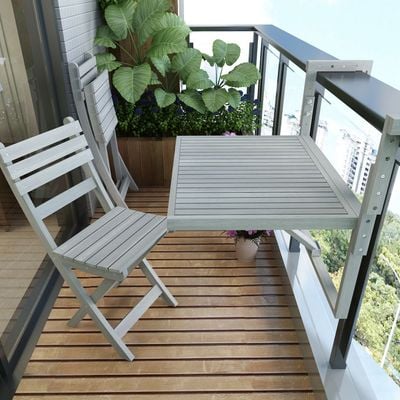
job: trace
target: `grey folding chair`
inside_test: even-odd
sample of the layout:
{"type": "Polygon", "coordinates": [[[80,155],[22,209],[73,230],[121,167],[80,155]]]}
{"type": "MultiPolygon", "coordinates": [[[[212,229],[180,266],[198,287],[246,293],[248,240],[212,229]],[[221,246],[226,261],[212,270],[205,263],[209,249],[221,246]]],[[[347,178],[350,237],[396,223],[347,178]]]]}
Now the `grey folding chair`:
{"type": "Polygon", "coordinates": [[[110,172],[110,162],[108,154],[108,148],[110,147],[112,158],[112,164],[116,179],[116,186],[117,186],[122,198],[125,198],[129,189],[135,191],[139,190],[123,160],[118,148],[117,140],[115,129],[118,123],[112,97],[108,73],[106,70],[99,74],[96,65],[96,58],[88,53],[88,59],[81,65],[74,63],[69,64],[70,80],[76,109],[85,135],[94,137],[99,150],[101,157],[109,172],[110,172]]]}
{"type": "Polygon", "coordinates": [[[132,361],[134,356],[121,339],[158,297],[162,296],[168,305],[176,306],[177,302],[154,271],[145,256],[167,231],[165,217],[145,213],[114,205],[103,184],[93,164],[93,155],[83,134],[79,122],[75,121],[66,125],[6,147],[0,143],[0,166],[15,196],[33,228],[42,241],[51,259],[79,301],[81,307],[69,322],[69,326],[76,326],[87,313],[92,318],[107,339],[122,357],[132,361]],[[43,221],[47,217],[70,203],[93,191],[105,212],[103,216],[61,245],[57,245],[43,221]],[[121,283],[135,266],[139,266],[153,287],[114,329],[100,311],[96,304],[107,292],[121,283]],[[79,168],[82,172],[83,180],[69,189],[37,206],[32,201],[31,192],[61,176],[79,168]],[[92,295],[87,294],[73,270],[80,270],[104,278],[92,295]]]}

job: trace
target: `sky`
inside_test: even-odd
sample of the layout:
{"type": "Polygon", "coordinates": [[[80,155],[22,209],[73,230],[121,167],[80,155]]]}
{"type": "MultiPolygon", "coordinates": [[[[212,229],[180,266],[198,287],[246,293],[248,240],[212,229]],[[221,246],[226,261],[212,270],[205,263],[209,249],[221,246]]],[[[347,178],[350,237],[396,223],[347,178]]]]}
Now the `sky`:
{"type": "Polygon", "coordinates": [[[400,89],[400,53],[399,49],[400,29],[400,0],[394,0],[184,0],[184,16],[187,23],[195,25],[208,24],[212,25],[235,24],[272,24],[304,40],[326,52],[338,58],[347,59],[370,59],[374,60],[372,75],[399,89],[400,89]]]}
{"type": "MultiPolygon", "coordinates": [[[[390,85],[400,90],[400,48],[399,44],[400,36],[400,0],[182,0],[184,4],[184,18],[189,25],[199,25],[272,24],[286,31],[340,59],[357,59],[374,60],[372,75],[390,85]]],[[[400,173],[397,180],[390,206],[393,211],[400,213],[400,173]]],[[[292,93],[293,102],[301,102],[301,97],[292,93]]],[[[343,116],[342,123],[347,124],[351,123],[350,119],[343,116]]],[[[371,130],[366,125],[362,124],[362,129],[371,130]]],[[[359,119],[356,124],[361,125],[359,119]]]]}

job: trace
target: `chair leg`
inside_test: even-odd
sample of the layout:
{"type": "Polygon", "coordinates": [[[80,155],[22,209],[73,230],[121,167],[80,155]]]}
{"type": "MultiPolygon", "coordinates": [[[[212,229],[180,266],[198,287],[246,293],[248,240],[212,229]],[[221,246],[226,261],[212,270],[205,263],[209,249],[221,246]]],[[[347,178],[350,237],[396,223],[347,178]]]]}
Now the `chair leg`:
{"type": "MultiPolygon", "coordinates": [[[[96,304],[100,299],[104,297],[104,295],[119,284],[119,282],[114,280],[104,279],[102,283],[98,286],[91,296],[90,296],[94,303],[96,304]]],[[[72,327],[76,327],[78,324],[85,316],[88,312],[87,310],[88,306],[81,306],[80,308],[68,322],[68,326],[72,327]]]]}
{"type": "Polygon", "coordinates": [[[155,285],[159,287],[161,291],[161,295],[166,303],[171,306],[176,307],[178,303],[177,302],[168,289],[161,280],[145,257],[139,264],[144,274],[150,282],[155,286],[155,285]]]}
{"type": "Polygon", "coordinates": [[[120,156],[118,148],[117,139],[115,134],[111,137],[110,144],[113,164],[115,172],[116,179],[118,183],[122,182],[123,177],[123,173],[122,173],[120,156]]]}
{"type": "Polygon", "coordinates": [[[98,143],[99,150],[103,160],[108,170],[108,173],[111,174],[110,164],[108,156],[107,144],[105,143],[98,143]]]}
{"type": "Polygon", "coordinates": [[[74,274],[71,269],[62,266],[59,269],[63,276],[63,277],[80,302],[82,307],[86,308],[87,312],[106,338],[116,350],[121,357],[130,361],[134,360],[134,355],[129,349],[117,333],[97,307],[93,300],[86,292],[74,274]]]}

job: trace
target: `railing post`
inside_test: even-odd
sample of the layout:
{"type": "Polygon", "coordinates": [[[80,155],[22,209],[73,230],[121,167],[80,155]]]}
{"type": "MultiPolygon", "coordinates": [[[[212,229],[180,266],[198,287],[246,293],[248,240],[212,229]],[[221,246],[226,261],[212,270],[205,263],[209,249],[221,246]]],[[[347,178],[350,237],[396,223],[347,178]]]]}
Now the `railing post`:
{"type": "Polygon", "coordinates": [[[289,61],[288,58],[281,54],[280,53],[277,81],[277,85],[275,101],[275,105],[272,135],[280,135],[282,116],[284,100],[284,96],[286,83],[287,70],[289,61]]]}
{"type": "Polygon", "coordinates": [[[347,318],[345,319],[339,319],[330,357],[330,364],[333,369],[344,369],[346,366],[346,361],[347,357],[355,331],[358,318],[364,295],[368,282],[369,272],[377,249],[380,233],[382,229],[390,198],[395,182],[396,174],[398,167],[394,166],[390,179],[389,189],[386,194],[382,211],[376,218],[371,238],[369,244],[367,253],[362,259],[355,286],[353,293],[347,318]]]}
{"type": "MultiPolygon", "coordinates": [[[[257,98],[259,102],[259,108],[261,115],[260,124],[262,125],[263,121],[264,99],[265,95],[266,79],[266,66],[267,62],[268,44],[263,38],[261,42],[260,61],[259,68],[261,76],[261,80],[259,81],[257,98]]],[[[261,134],[261,126],[259,126],[256,131],[256,134],[259,135],[261,134]]]]}
{"type": "MultiPolygon", "coordinates": [[[[253,40],[249,45],[249,62],[255,65],[257,65],[258,46],[259,38],[258,34],[254,32],[253,36],[253,40]]],[[[248,90],[247,94],[248,94],[249,101],[254,101],[255,95],[255,85],[251,85],[248,90]]]]}
{"type": "Polygon", "coordinates": [[[315,95],[315,96],[313,112],[311,124],[311,132],[310,130],[311,138],[315,141],[316,141],[319,123],[321,107],[322,103],[322,94],[317,91],[316,90],[315,95]]]}

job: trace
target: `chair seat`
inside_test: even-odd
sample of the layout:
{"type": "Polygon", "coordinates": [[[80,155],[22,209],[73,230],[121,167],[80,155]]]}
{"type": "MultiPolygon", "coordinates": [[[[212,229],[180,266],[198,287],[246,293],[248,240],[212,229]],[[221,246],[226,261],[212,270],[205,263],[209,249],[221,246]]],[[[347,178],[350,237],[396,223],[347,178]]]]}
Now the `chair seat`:
{"type": "Polygon", "coordinates": [[[136,211],[121,207],[116,207],[110,211],[56,249],[54,253],[62,257],[63,261],[70,266],[81,269],[115,279],[122,280],[127,276],[132,267],[136,265],[167,232],[166,217],[136,211]]]}

